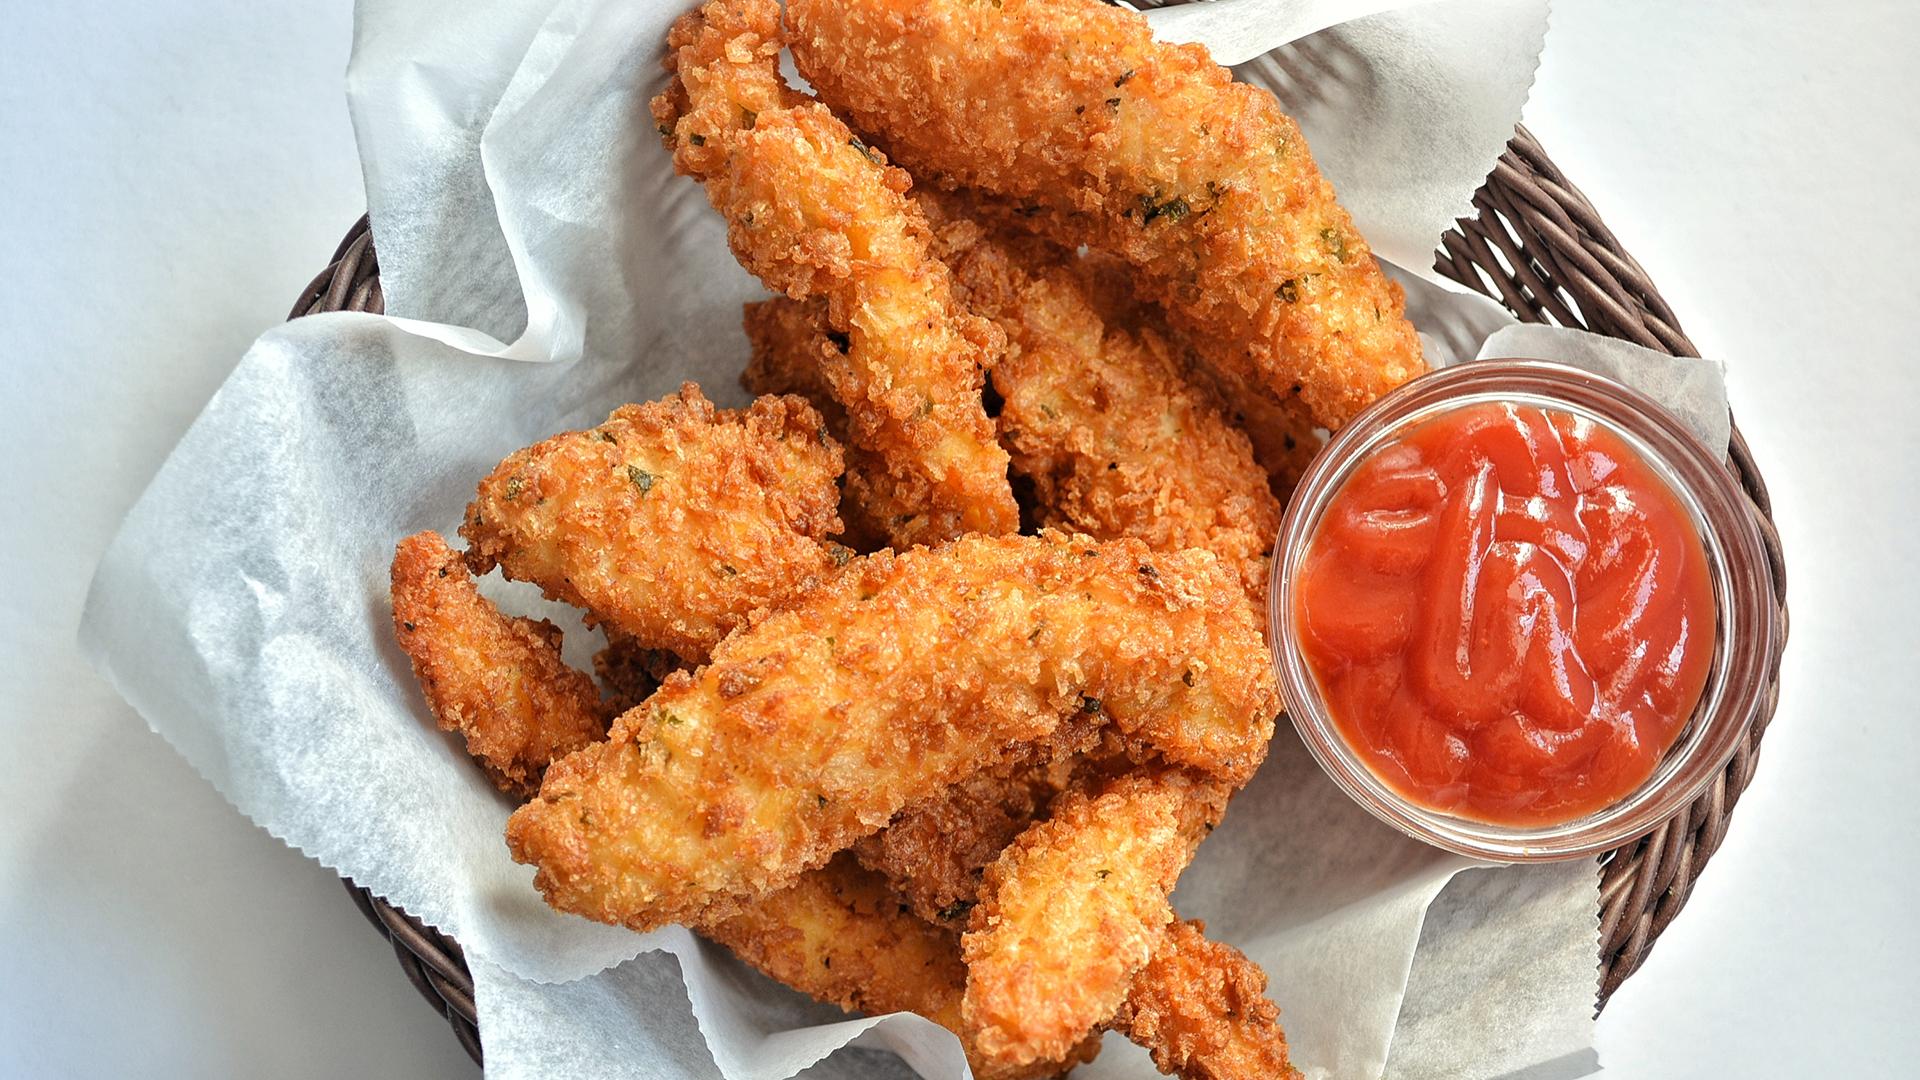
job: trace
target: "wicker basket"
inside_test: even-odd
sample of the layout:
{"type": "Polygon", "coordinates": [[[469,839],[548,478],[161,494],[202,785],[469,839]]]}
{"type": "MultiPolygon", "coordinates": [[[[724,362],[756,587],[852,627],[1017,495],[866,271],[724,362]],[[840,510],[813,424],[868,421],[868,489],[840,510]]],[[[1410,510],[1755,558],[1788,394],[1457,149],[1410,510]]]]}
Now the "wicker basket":
{"type": "MultiPolygon", "coordinates": [[[[1521,127],[1474,200],[1476,215],[1446,234],[1435,264],[1440,273],[1504,303],[1520,320],[1583,328],[1677,356],[1699,355],[1640,266],[1623,250],[1587,199],[1560,173],[1531,134],[1521,127]]],[[[1784,564],[1764,482],[1736,425],[1729,449],[1730,464],[1749,499],[1766,548],[1777,601],[1775,647],[1760,710],[1733,758],[1707,791],[1653,832],[1604,856],[1601,892],[1601,1004],[1638,968],[1657,939],[1686,903],[1695,881],[1723,840],[1734,805],[1753,777],[1761,739],[1778,703],[1779,656],[1788,635],[1784,564]]],[[[478,1063],[482,1057],[471,978],[457,942],[347,881],[355,904],[392,943],[403,969],[422,995],[447,1017],[461,1043],[478,1063]]],[[[385,304],[366,218],[353,226],[328,266],[308,287],[289,317],[340,310],[382,312],[385,304]]]]}

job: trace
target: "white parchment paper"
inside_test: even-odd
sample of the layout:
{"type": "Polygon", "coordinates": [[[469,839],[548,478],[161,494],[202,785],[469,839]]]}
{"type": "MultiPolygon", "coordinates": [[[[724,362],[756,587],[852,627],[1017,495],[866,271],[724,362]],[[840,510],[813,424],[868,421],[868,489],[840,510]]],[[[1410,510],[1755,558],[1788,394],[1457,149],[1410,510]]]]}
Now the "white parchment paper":
{"type": "MultiPolygon", "coordinates": [[[[259,825],[463,941],[474,970],[490,1068],[504,1075],[665,1076],[785,1077],[834,1051],[833,1076],[912,1067],[935,1078],[964,1070],[952,1036],[914,1016],[853,1021],[772,984],[677,927],[641,936],[549,911],[500,840],[509,806],[430,722],[390,633],[385,571],[396,538],[425,527],[451,531],[477,480],[506,452],[697,378],[716,401],[734,401],[746,351],[738,305],[763,293],[734,263],[698,185],[674,176],[646,113],[667,25],[686,5],[635,0],[360,0],[349,88],[391,317],[329,314],[263,334],[161,469],[102,561],[82,626],[83,644],[105,675],[202,774],[259,825]]],[[[1392,833],[1345,800],[1284,730],[1269,761],[1182,882],[1177,905],[1265,964],[1309,1076],[1421,1075],[1420,1061],[1449,1061],[1451,1075],[1495,1075],[1590,1058],[1595,896],[1592,865],[1460,873],[1465,863],[1392,833]]],[[[1324,31],[1288,50],[1281,86],[1363,230],[1385,254],[1411,253],[1410,311],[1437,363],[1475,356],[1512,321],[1493,304],[1424,281],[1434,239],[1484,176],[1518,116],[1544,27],[1544,5],[1502,0],[1434,0],[1396,12],[1355,0],[1367,18],[1324,31]],[[1364,168],[1367,145],[1396,148],[1390,166],[1364,168]],[[1485,45],[1495,22],[1512,31],[1498,50],[1485,45]]],[[[1143,1054],[1117,1044],[1089,1071],[1093,1076],[1151,1075],[1143,1054]]],[[[1563,332],[1524,342],[1526,354],[1554,358],[1600,347],[1563,332]]],[[[518,609],[553,616],[523,590],[495,590],[518,609]]],[[[576,662],[598,643],[576,630],[566,650],[576,662]]]]}

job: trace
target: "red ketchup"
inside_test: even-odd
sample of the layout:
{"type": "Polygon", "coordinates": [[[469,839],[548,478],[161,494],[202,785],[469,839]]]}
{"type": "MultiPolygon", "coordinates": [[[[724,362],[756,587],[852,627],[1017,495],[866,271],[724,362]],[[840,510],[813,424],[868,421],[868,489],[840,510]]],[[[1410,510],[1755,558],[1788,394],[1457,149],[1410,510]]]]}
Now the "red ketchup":
{"type": "Polygon", "coordinates": [[[1383,782],[1411,801],[1435,810],[1492,824],[1534,826],[1572,821],[1616,801],[1644,783],[1694,711],[1710,669],[1717,611],[1705,548],[1690,515],[1668,484],[1619,435],[1571,412],[1486,402],[1459,407],[1417,425],[1364,460],[1330,502],[1300,567],[1294,616],[1302,649],[1337,729],[1383,782]]]}

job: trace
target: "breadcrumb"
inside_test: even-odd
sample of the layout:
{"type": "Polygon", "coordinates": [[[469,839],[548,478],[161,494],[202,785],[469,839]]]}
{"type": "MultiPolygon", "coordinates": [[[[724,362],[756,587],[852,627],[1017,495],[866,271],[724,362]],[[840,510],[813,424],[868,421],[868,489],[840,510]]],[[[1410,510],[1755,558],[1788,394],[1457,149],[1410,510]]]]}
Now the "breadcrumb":
{"type": "Polygon", "coordinates": [[[827,540],[841,529],[837,509],[842,456],[816,412],[800,398],[761,398],[744,410],[718,410],[689,382],[674,396],[650,404],[621,406],[598,428],[561,434],[508,456],[481,484],[461,529],[476,573],[498,565],[509,578],[534,582],[549,596],[585,609],[591,621],[643,648],[669,650],[698,663],[754,610],[783,603],[813,587],[840,562],[827,540]]]}
{"type": "Polygon", "coordinates": [[[993,233],[972,218],[973,201],[927,194],[919,200],[936,226],[936,250],[952,267],[970,308],[994,320],[1008,334],[1009,350],[990,376],[1004,403],[998,418],[1001,440],[1012,456],[1014,471],[1033,480],[1040,524],[1082,531],[1099,538],[1135,536],[1157,550],[1204,547],[1237,571],[1253,604],[1264,611],[1271,548],[1277,537],[1281,509],[1244,433],[1234,427],[1213,394],[1191,382],[1175,342],[1145,324],[1112,325],[1097,311],[1086,271],[1072,255],[1041,241],[993,233]]]}
{"type": "Polygon", "coordinates": [[[469,752],[501,790],[523,798],[537,790],[549,762],[604,737],[609,716],[591,679],[567,666],[560,657],[561,631],[549,622],[506,616],[478,592],[463,559],[435,532],[421,532],[399,542],[390,570],[395,639],[408,656],[431,711],[443,730],[461,732],[469,752]]]}
{"type": "Polygon", "coordinates": [[[1125,999],[1135,974],[1145,965],[1173,914],[1167,895],[1225,805],[1228,788],[1174,769],[1143,768],[1124,774],[1095,791],[1069,790],[1046,821],[1027,829],[987,870],[962,948],[969,972],[962,1017],[983,1055],[1012,1065],[1056,1057],[1091,1027],[1109,1019],[1125,999]]]}
{"type": "Polygon", "coordinates": [[[790,0],[787,11],[797,68],[824,99],[917,176],[985,190],[1010,201],[1030,225],[1070,249],[1085,245],[1120,256],[1134,267],[1142,287],[1215,364],[1258,380],[1278,397],[1301,396],[1321,424],[1336,428],[1380,394],[1424,370],[1417,336],[1405,317],[1403,292],[1388,280],[1311,158],[1301,133],[1270,93],[1234,80],[1198,46],[1157,43],[1139,13],[1093,0],[1005,0],[991,4],[948,0],[790,0]]]}
{"type": "Polygon", "coordinates": [[[996,442],[981,400],[982,379],[1004,345],[997,329],[955,304],[946,267],[928,253],[925,221],[904,195],[911,182],[825,108],[787,88],[778,72],[779,10],[774,0],[728,0],[708,4],[676,22],[668,41],[674,86],[654,101],[655,117],[682,173],[703,181],[712,204],[729,223],[729,242],[740,263],[774,289],[796,299],[821,298],[832,328],[848,337],[847,348],[827,358],[823,370],[833,395],[846,409],[849,440],[884,466],[888,495],[900,505],[886,527],[895,548],[947,540],[969,532],[996,534],[1016,531],[1019,518],[1007,479],[1007,457],[996,442]]]}
{"type": "Polygon", "coordinates": [[[1099,543],[1049,532],[1037,537],[968,538],[939,548],[861,557],[821,587],[722,642],[706,668],[673,675],[646,703],[617,719],[610,739],[553,764],[537,799],[510,820],[507,841],[516,859],[537,865],[536,884],[555,908],[644,930],[698,916],[717,905],[766,894],[885,824],[903,807],[1006,757],[1017,744],[1047,739],[1067,724],[1097,724],[1173,764],[1186,765],[1231,787],[1245,782],[1264,757],[1278,705],[1267,649],[1237,583],[1206,552],[1153,553],[1134,540],[1099,543]]]}
{"type": "Polygon", "coordinates": [[[1159,1071],[1188,1080],[1298,1080],[1300,1075],[1291,1062],[1277,1007],[1264,995],[1268,979],[1263,971],[1236,948],[1205,938],[1203,922],[1171,922],[1144,968],[1136,975],[1127,998],[1113,1020],[1113,1027],[1150,1051],[1159,1071]]]}
{"type": "Polygon", "coordinates": [[[874,1015],[902,1011],[915,1012],[959,1034],[977,1080],[1017,1080],[1056,1076],[1079,1063],[1092,1060],[1100,1047],[1096,1036],[1083,1036],[1058,1059],[1010,1067],[987,1060],[965,1036],[959,1015],[966,974],[955,933],[917,919],[880,877],[843,854],[731,917],[700,925],[698,932],[734,951],[743,961],[784,984],[849,1011],[874,1015]]]}

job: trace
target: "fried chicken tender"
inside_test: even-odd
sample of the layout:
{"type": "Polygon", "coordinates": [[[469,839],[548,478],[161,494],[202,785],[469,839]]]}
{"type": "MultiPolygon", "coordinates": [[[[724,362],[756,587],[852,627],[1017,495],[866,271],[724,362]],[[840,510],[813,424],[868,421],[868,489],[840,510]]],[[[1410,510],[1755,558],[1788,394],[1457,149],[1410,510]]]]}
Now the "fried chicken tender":
{"type": "Polygon", "coordinates": [[[642,648],[664,648],[696,663],[757,608],[779,605],[812,587],[848,555],[825,542],[840,529],[837,483],[843,460],[817,413],[800,398],[761,398],[744,410],[718,410],[689,382],[676,395],[651,404],[621,406],[599,428],[562,434],[508,456],[481,484],[460,531],[470,545],[469,561],[477,573],[498,565],[509,578],[534,582],[550,597],[581,607],[597,623],[642,648]]]}
{"type": "MultiPolygon", "coordinates": [[[[993,319],[1008,334],[1009,350],[990,376],[1004,403],[997,423],[1015,474],[1032,480],[1038,524],[1083,532],[1098,538],[1137,536],[1156,551],[1203,546],[1237,569],[1254,605],[1264,606],[1270,548],[1278,530],[1280,506],[1246,436],[1229,421],[1217,399],[1187,378],[1177,340],[1145,324],[1133,330],[1107,326],[1091,305],[1086,281],[1071,257],[1033,238],[991,237],[955,209],[932,209],[937,253],[949,262],[971,308],[993,319]]],[[[794,393],[821,405],[820,357],[837,348],[819,307],[782,299],[749,304],[744,321],[754,354],[742,383],[755,393],[794,393]]],[[[856,524],[885,519],[886,505],[860,477],[868,472],[851,451],[842,516],[856,524]]],[[[945,200],[922,197],[921,206],[939,208],[945,200]]]]}
{"type": "Polygon", "coordinates": [[[607,692],[612,715],[623,713],[645,701],[668,675],[680,666],[680,659],[669,651],[644,648],[632,640],[615,634],[606,646],[593,657],[594,672],[607,692]]]}
{"type": "Polygon", "coordinates": [[[784,889],[773,891],[742,912],[697,925],[699,933],[731,949],[744,961],[778,981],[847,1010],[870,1013],[912,1011],[957,1032],[960,1028],[960,995],[966,977],[955,934],[905,913],[883,879],[843,853],[784,889]]]}
{"type": "Polygon", "coordinates": [[[936,228],[935,251],[950,265],[971,309],[994,320],[1008,335],[1009,351],[990,376],[1004,403],[997,425],[1016,472],[1033,479],[1040,523],[1082,531],[1099,538],[1136,536],[1158,551],[1201,546],[1235,569],[1254,604],[1264,610],[1270,550],[1279,530],[1280,508],[1244,434],[1231,425],[1215,397],[1189,381],[1174,342],[1144,325],[1132,330],[1109,325],[1096,310],[1085,274],[1072,256],[1036,239],[992,235],[969,216],[969,201],[927,193],[918,199],[936,228]]]}
{"type": "MultiPolygon", "coordinates": [[[[960,1019],[966,977],[957,934],[927,922],[920,905],[904,912],[908,898],[881,880],[887,867],[864,870],[843,853],[790,886],[760,899],[741,914],[700,928],[704,935],[731,948],[748,963],[785,984],[846,1009],[874,1013],[912,1010],[960,1034],[977,1078],[1045,1076],[1093,1056],[1099,1041],[1083,1037],[1063,1060],[1011,1065],[987,1057],[960,1019]]],[[[1194,1080],[1262,1080],[1294,1076],[1276,1006],[1264,996],[1266,975],[1237,949],[1205,938],[1203,923],[1173,920],[1150,939],[1151,955],[1133,976],[1107,1024],[1151,1051],[1161,1071],[1194,1080]]],[[[969,805],[1004,822],[1022,817],[1011,806],[1027,806],[1037,790],[1068,784],[1059,762],[986,772],[949,790],[972,792],[969,805]],[[1003,811],[989,800],[1003,790],[1012,794],[1012,805],[1003,811]]],[[[942,847],[937,832],[911,830],[908,811],[871,841],[906,831],[946,859],[964,846],[942,847]]],[[[992,847],[978,862],[984,867],[1030,822],[1016,819],[1005,839],[985,841],[992,847]]],[[[889,844],[887,865],[896,869],[927,864],[889,844]]],[[[976,882],[968,873],[961,878],[970,897],[976,882]]],[[[1189,808],[1181,807],[1184,826],[1195,825],[1189,808]]],[[[947,926],[966,922],[965,914],[941,920],[947,926]]],[[[1044,801],[1024,815],[1029,819],[1044,811],[1044,801]]],[[[927,824],[955,819],[928,814],[927,824]]],[[[853,848],[869,866],[862,842],[853,848]]],[[[972,828],[963,814],[959,827],[972,828]]]]}
{"type": "Polygon", "coordinates": [[[1310,412],[1299,397],[1278,398],[1239,375],[1208,362],[1196,355],[1185,370],[1196,385],[1210,389],[1214,398],[1230,405],[1233,424],[1250,438],[1254,459],[1266,475],[1270,491],[1283,507],[1325,442],[1310,412]]]}
{"type": "Polygon", "coordinates": [[[1279,705],[1264,641],[1237,583],[1208,552],[1153,553],[1136,541],[1095,542],[1050,532],[1036,537],[969,537],[938,548],[863,556],[822,586],[722,642],[708,667],[673,675],[645,704],[616,720],[610,738],[553,764],[538,797],[511,818],[506,836],[516,860],[537,865],[536,883],[553,907],[647,930],[775,890],[890,820],[901,808],[1002,759],[1017,744],[1048,739],[1075,723],[1102,726],[1164,759],[1233,786],[1243,783],[1263,759],[1279,705]]]}
{"type": "Polygon", "coordinates": [[[784,889],[768,894],[740,913],[698,926],[699,933],[731,949],[745,962],[782,983],[851,1012],[882,1014],[900,1011],[915,1012],[960,1035],[977,1080],[1008,1080],[1055,1076],[1078,1063],[1092,1060],[1099,1050],[1098,1038],[1085,1035],[1059,1059],[1010,1067],[992,1063],[966,1041],[959,1009],[966,976],[955,933],[915,918],[880,877],[843,853],[784,889]]]}
{"type": "MultiPolygon", "coordinates": [[[[936,252],[949,262],[970,306],[1000,323],[1010,339],[1009,353],[991,376],[1006,402],[1000,420],[1017,472],[1035,475],[1041,521],[1070,523],[1096,535],[1140,535],[1153,547],[1205,546],[1241,568],[1242,584],[1263,611],[1267,546],[1277,531],[1279,508],[1244,436],[1233,430],[1210,398],[1184,381],[1165,339],[1106,330],[1081,279],[1053,249],[1038,240],[990,238],[950,200],[916,194],[936,227],[936,252]]],[[[1118,1007],[1132,970],[1144,963],[1157,925],[1173,917],[1164,897],[1193,848],[1147,867],[1125,862],[1135,850],[1122,846],[1111,870],[1161,884],[1128,896],[1156,919],[1134,920],[1103,910],[1107,935],[1055,918],[1055,910],[1082,910],[1095,906],[1050,882],[1054,890],[1018,878],[1034,865],[1005,870],[1015,890],[1043,900],[1016,911],[1026,917],[978,946],[975,989],[1015,1031],[985,1033],[1000,1054],[1045,1059],[1118,1007]],[[1002,954],[1017,949],[1026,957],[1056,957],[1060,985],[1030,978],[1023,959],[1002,954]]],[[[989,770],[904,810],[887,829],[854,845],[863,863],[883,873],[922,917],[951,924],[960,921],[983,893],[980,874],[1066,788],[1073,761],[1041,759],[989,770]]],[[[826,328],[803,305],[773,300],[747,318],[756,353],[750,389],[806,392],[809,364],[789,361],[831,347],[826,328]]],[[[1073,816],[1035,832],[1057,851],[1103,850],[1107,834],[1079,834],[1084,819],[1073,816]]],[[[1219,796],[1181,808],[1170,794],[1155,803],[1161,810],[1218,819],[1219,796]]]]}
{"type": "Polygon", "coordinates": [[[603,738],[609,716],[591,679],[567,666],[560,657],[561,631],[549,622],[506,616],[478,592],[463,559],[435,532],[421,532],[399,542],[390,571],[395,637],[410,661],[431,710],[443,730],[461,732],[469,752],[501,790],[523,798],[537,790],[548,762],[603,738]]]}
{"type": "Polygon", "coordinates": [[[1191,1080],[1298,1080],[1300,1074],[1292,1065],[1276,1007],[1265,995],[1266,974],[1236,948],[1205,938],[1203,922],[1174,921],[1165,928],[1151,958],[1134,978],[1126,1000],[1112,1020],[1112,1026],[1149,1051],[1161,1072],[1191,1080]]]}
{"type": "Polygon", "coordinates": [[[1299,394],[1321,424],[1336,428],[1380,394],[1424,370],[1417,336],[1403,315],[1404,295],[1383,273],[1311,157],[1299,130],[1269,92],[1232,80],[1199,46],[1156,43],[1140,14],[1093,0],[1009,0],[993,4],[948,0],[790,0],[787,12],[797,67],[821,97],[916,175],[981,189],[1012,201],[1036,228],[1068,248],[1087,246],[1122,256],[1136,269],[1142,291],[1162,304],[1199,350],[1224,369],[1246,373],[1281,399],[1299,394]]]}
{"type": "Polygon", "coordinates": [[[1158,305],[1134,297],[1132,269],[1119,258],[1089,252],[1077,262],[1091,303],[1110,324],[1165,343],[1180,356],[1183,375],[1225,408],[1232,424],[1250,439],[1254,460],[1267,472],[1270,492],[1283,507],[1326,439],[1300,397],[1276,395],[1242,370],[1231,370],[1211,362],[1191,346],[1183,335],[1173,328],[1158,305]]]}
{"type": "MultiPolygon", "coordinates": [[[[462,558],[436,533],[424,532],[401,541],[393,564],[395,631],[443,728],[461,731],[475,760],[504,790],[522,799],[533,795],[550,760],[603,738],[607,724],[593,681],[564,663],[559,654],[559,631],[549,623],[507,617],[477,592],[462,558]]],[[[795,989],[848,1010],[872,1013],[914,1011],[963,1036],[960,1007],[966,979],[956,932],[916,918],[885,881],[844,854],[731,916],[698,926],[702,934],[734,950],[744,961],[795,989]]],[[[617,642],[596,657],[596,665],[620,693],[635,693],[655,683],[663,671],[662,655],[617,642]]],[[[968,1056],[981,1080],[1052,1076],[1098,1052],[1098,1039],[1084,1039],[1061,1060],[998,1068],[969,1045],[968,1056]]]]}
{"type": "Polygon", "coordinates": [[[904,808],[884,830],[856,842],[851,849],[863,865],[881,874],[922,919],[958,930],[966,928],[984,870],[1070,786],[1077,759],[1067,755],[1048,756],[1044,748],[977,773],[928,798],[904,808]]]}
{"type": "Polygon", "coordinates": [[[836,401],[826,375],[827,366],[845,361],[849,338],[830,329],[825,301],[780,297],[743,306],[743,326],[750,344],[750,362],[741,377],[742,386],[753,394],[792,394],[805,398],[820,412],[832,437],[843,445],[846,463],[840,512],[846,528],[842,541],[855,551],[866,553],[892,546],[901,523],[920,520],[914,507],[902,501],[904,494],[881,456],[852,442],[846,410],[836,401]]]}
{"type": "MultiPolygon", "coordinates": [[[[1205,938],[1202,922],[1173,920],[1151,941],[1151,957],[1131,978],[1124,1001],[1104,1023],[1150,1051],[1161,1072],[1191,1080],[1261,1080],[1299,1077],[1289,1062],[1288,1047],[1275,1004],[1263,995],[1268,979],[1259,966],[1231,946],[1205,938]]],[[[987,1059],[976,1038],[968,1047],[978,1076],[987,1059]]],[[[1148,892],[1134,894],[1143,910],[1157,918],[1158,908],[1148,892]]],[[[1055,1039],[1078,1020],[1061,1017],[1054,1022],[1055,1039]]],[[[1090,957],[1076,948],[1066,954],[1072,963],[1085,964],[1090,957]]],[[[1102,1011],[1105,997],[1096,1003],[1083,1002],[1082,1014],[1102,1011]]],[[[1009,995],[1006,1008],[1020,1011],[1030,1006],[1009,995]]],[[[909,814],[904,814],[881,837],[902,829],[909,814]]],[[[909,868],[915,864],[897,860],[880,870],[909,868]]],[[[1037,957],[1052,946],[1042,943],[1033,952],[1037,957]]],[[[1189,808],[1183,808],[1188,824],[1194,822],[1189,808]]],[[[994,1068],[1020,1068],[995,1061],[994,1068]]]]}
{"type": "Polygon", "coordinates": [[[1167,896],[1201,840],[1223,813],[1228,787],[1175,769],[1148,767],[1125,773],[1096,791],[1071,790],[1062,797],[1047,821],[1027,829],[987,870],[962,948],[969,972],[962,1017],[984,1056],[1007,1065],[1055,1058],[1090,1028],[1109,1019],[1124,1001],[1136,973],[1146,964],[1173,915],[1167,896]]]}
{"type": "Polygon", "coordinates": [[[904,195],[912,181],[857,138],[830,111],[786,88],[777,67],[781,33],[776,0],[716,0],[676,22],[667,43],[675,85],[654,101],[654,114],[681,172],[704,182],[711,203],[729,222],[729,243],[743,266],[788,297],[823,299],[831,326],[849,339],[846,348],[822,359],[825,379],[848,415],[848,438],[886,469],[862,474],[865,482],[881,483],[896,511],[886,525],[895,547],[938,542],[969,532],[997,534],[1016,531],[1019,514],[1006,479],[1007,457],[996,441],[980,397],[983,377],[1003,346],[999,332],[955,303],[946,267],[928,253],[925,221],[904,195]]]}
{"type": "MultiPolygon", "coordinates": [[[[853,846],[862,864],[882,874],[923,919],[963,926],[982,892],[982,871],[1020,838],[992,883],[999,891],[1002,873],[1026,903],[1004,898],[1013,918],[978,939],[969,1000],[992,1001],[1004,1023],[976,1035],[994,1043],[998,1068],[1026,1053],[1041,1063],[1118,1008],[1131,992],[1157,1003],[1143,969],[1149,954],[1167,946],[1159,927],[1173,917],[1165,895],[1224,801],[1219,790],[1185,799],[1161,791],[1148,812],[1188,823],[1179,847],[1130,844],[1108,853],[1109,836],[1093,829],[1086,789],[1061,802],[1066,815],[1026,837],[1021,835],[1071,783],[1077,759],[1028,756],[980,773],[902,811],[887,828],[853,846]],[[1103,908],[1041,871],[1037,848],[1067,863],[1075,852],[1106,862],[1139,888],[1094,895],[1122,902],[1103,908]],[[1057,911],[1098,912],[1061,923],[1057,911]],[[1031,976],[1036,957],[1052,979],[1031,976]]],[[[1096,463],[1091,483],[1098,485],[1106,462],[1132,454],[1145,474],[1171,473],[1170,490],[1189,491],[1225,471],[1269,508],[1262,545],[1277,531],[1278,506],[1242,435],[1232,430],[1208,395],[1187,384],[1172,357],[1178,337],[1153,324],[1141,337],[1102,326],[1103,317],[1116,316],[1115,297],[1041,241],[985,234],[952,200],[914,193],[935,226],[935,251],[952,266],[968,304],[1006,329],[1011,349],[991,377],[1007,403],[1001,419],[1004,444],[1009,416],[1045,417],[1056,437],[1029,456],[1010,443],[1016,474],[1028,471],[1031,460],[1074,459],[1076,444],[1117,434],[1119,448],[1096,463]],[[1128,434],[1159,429],[1160,410],[1201,412],[1203,431],[1224,433],[1236,451],[1227,470],[1189,462],[1128,434]],[[1091,375],[1105,365],[1117,366],[1133,387],[1158,376],[1158,402],[1144,392],[1130,398],[1146,416],[1100,416],[1091,403],[1111,398],[1091,375]],[[1139,362],[1141,339],[1156,345],[1154,368],[1139,362]],[[1026,392],[1038,385],[1057,391],[1035,408],[1026,392]],[[1054,359],[1023,371],[1023,345],[1035,359],[1054,359]],[[1182,474],[1202,477],[1201,484],[1181,485],[1182,474]]],[[[777,299],[750,306],[745,320],[755,353],[744,381],[750,391],[798,393],[818,403],[827,392],[818,373],[821,351],[837,348],[819,309],[777,299]]],[[[1220,986],[1258,980],[1250,999],[1267,1006],[1266,1025],[1248,1019],[1249,1037],[1225,1017],[1202,1017],[1230,1051],[1278,1046],[1284,1064],[1285,1042],[1260,991],[1265,976],[1236,952],[1193,935],[1192,941],[1240,960],[1211,974],[1220,986]]],[[[1071,501],[1071,464],[1066,482],[1039,483],[1041,519],[1101,531],[1084,500],[1071,501]]],[[[1225,1050],[1199,1054],[1153,1041],[1187,1029],[1141,1022],[1141,1041],[1162,1058],[1195,1070],[1218,1064],[1225,1050]]],[[[1244,583],[1264,594],[1265,561],[1256,557],[1244,583]]],[[[1169,528],[1152,529],[1154,510],[1146,506],[1140,518],[1164,544],[1169,528]]],[[[857,518],[856,500],[847,500],[842,516],[857,518]]],[[[978,1070],[984,1055],[977,1045],[968,1051],[978,1070]]],[[[1130,776],[1120,790],[1150,783],[1130,776]]]]}
{"type": "MultiPolygon", "coordinates": [[[[400,542],[393,567],[396,632],[443,727],[464,733],[469,751],[504,791],[530,798],[550,760],[605,737],[606,718],[592,681],[559,658],[559,631],[546,622],[508,618],[477,592],[462,558],[437,534],[425,531],[400,542]]],[[[913,1011],[961,1034],[960,1005],[966,979],[956,932],[917,919],[883,880],[844,855],[727,918],[697,927],[704,935],[731,948],[746,962],[789,986],[846,1009],[874,1013],[913,1011]]],[[[663,655],[619,640],[596,657],[596,666],[620,694],[646,694],[669,669],[663,655]]],[[[1061,1060],[1012,1068],[996,1067],[970,1046],[968,1056],[981,1080],[1051,1076],[1097,1053],[1098,1040],[1087,1039],[1061,1060]]]]}

